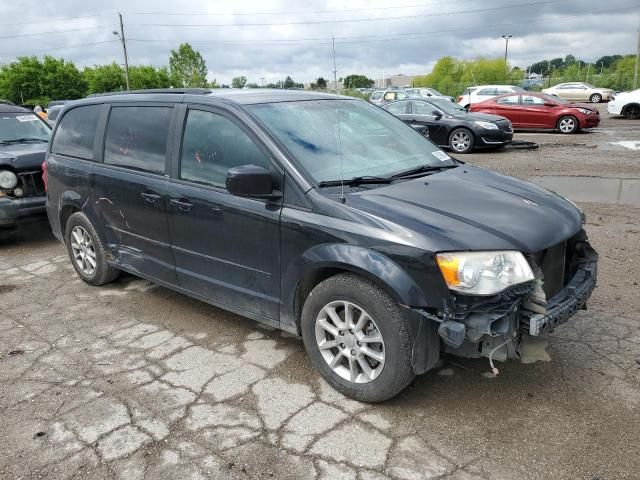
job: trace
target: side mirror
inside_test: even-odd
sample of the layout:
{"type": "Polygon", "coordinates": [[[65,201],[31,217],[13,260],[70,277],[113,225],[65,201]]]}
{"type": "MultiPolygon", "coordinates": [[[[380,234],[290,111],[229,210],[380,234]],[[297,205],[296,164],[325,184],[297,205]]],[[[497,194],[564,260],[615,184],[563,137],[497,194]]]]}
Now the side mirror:
{"type": "Polygon", "coordinates": [[[557,106],[557,104],[550,102],[545,102],[544,105],[548,107],[553,107],[557,106]]]}
{"type": "Polygon", "coordinates": [[[244,197],[248,197],[269,199],[273,199],[281,197],[281,192],[273,189],[273,180],[270,172],[265,168],[255,165],[242,165],[228,170],[226,178],[226,189],[233,195],[244,197]]]}
{"type": "Polygon", "coordinates": [[[431,113],[431,115],[435,116],[435,119],[438,120],[443,117],[441,112],[437,110],[433,110],[431,113]]]}

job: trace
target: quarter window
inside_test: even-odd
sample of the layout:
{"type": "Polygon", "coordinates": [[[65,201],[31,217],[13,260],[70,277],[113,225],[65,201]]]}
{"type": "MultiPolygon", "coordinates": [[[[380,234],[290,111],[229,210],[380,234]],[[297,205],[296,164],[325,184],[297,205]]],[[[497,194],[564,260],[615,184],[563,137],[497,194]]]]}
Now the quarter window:
{"type": "Polygon", "coordinates": [[[235,123],[223,116],[209,112],[197,110],[189,110],[184,133],[181,156],[180,178],[198,183],[225,188],[227,171],[234,167],[251,164],[269,169],[270,162],[268,158],[249,137],[235,123]]]}
{"type": "Polygon", "coordinates": [[[95,133],[97,126],[101,105],[89,105],[74,108],[66,113],[60,122],[53,140],[51,149],[53,153],[75,157],[88,160],[93,160],[93,152],[95,133]]]}
{"type": "Polygon", "coordinates": [[[106,134],[104,154],[104,163],[149,172],[163,173],[165,169],[166,148],[171,114],[171,108],[163,107],[131,106],[133,107],[113,107],[110,114],[106,134]]]}

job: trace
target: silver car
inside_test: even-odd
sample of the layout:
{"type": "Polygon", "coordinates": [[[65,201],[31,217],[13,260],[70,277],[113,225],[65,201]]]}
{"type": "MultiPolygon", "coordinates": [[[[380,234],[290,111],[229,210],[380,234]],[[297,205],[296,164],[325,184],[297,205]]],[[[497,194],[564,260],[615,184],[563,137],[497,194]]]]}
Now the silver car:
{"type": "Polygon", "coordinates": [[[369,102],[378,106],[394,101],[404,99],[410,96],[403,90],[394,90],[390,89],[388,90],[378,90],[373,92],[369,98],[369,102]]]}

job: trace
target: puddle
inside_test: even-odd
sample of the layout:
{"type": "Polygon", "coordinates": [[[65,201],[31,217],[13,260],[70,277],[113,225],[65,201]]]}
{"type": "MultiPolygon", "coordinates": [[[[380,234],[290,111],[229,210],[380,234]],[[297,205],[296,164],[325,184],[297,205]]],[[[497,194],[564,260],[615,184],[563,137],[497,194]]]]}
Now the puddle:
{"type": "Polygon", "coordinates": [[[574,201],[637,206],[640,207],[640,178],[630,178],[626,179],[599,177],[592,177],[542,176],[530,178],[532,182],[559,194],[574,201]]]}
{"type": "Polygon", "coordinates": [[[640,151],[640,141],[617,141],[615,142],[608,142],[604,144],[598,145],[598,149],[613,150],[618,150],[622,149],[636,151],[640,151]]]}

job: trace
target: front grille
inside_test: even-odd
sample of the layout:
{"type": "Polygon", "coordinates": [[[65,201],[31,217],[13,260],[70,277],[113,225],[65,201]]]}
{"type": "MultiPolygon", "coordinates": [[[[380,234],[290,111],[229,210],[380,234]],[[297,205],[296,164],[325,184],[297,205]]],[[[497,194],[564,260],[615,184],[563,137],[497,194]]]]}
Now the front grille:
{"type": "Polygon", "coordinates": [[[576,257],[578,254],[578,239],[574,237],[534,254],[534,261],[541,269],[543,276],[543,283],[542,287],[548,301],[563,289],[571,279],[576,271],[576,257]]]}
{"type": "Polygon", "coordinates": [[[32,171],[25,171],[16,173],[19,181],[19,185],[24,191],[23,197],[40,196],[45,194],[44,182],[42,178],[42,170],[34,170],[32,171]]]}
{"type": "Polygon", "coordinates": [[[500,121],[496,123],[498,124],[498,125],[501,130],[508,133],[512,133],[513,131],[511,122],[507,121],[500,121]]]}

